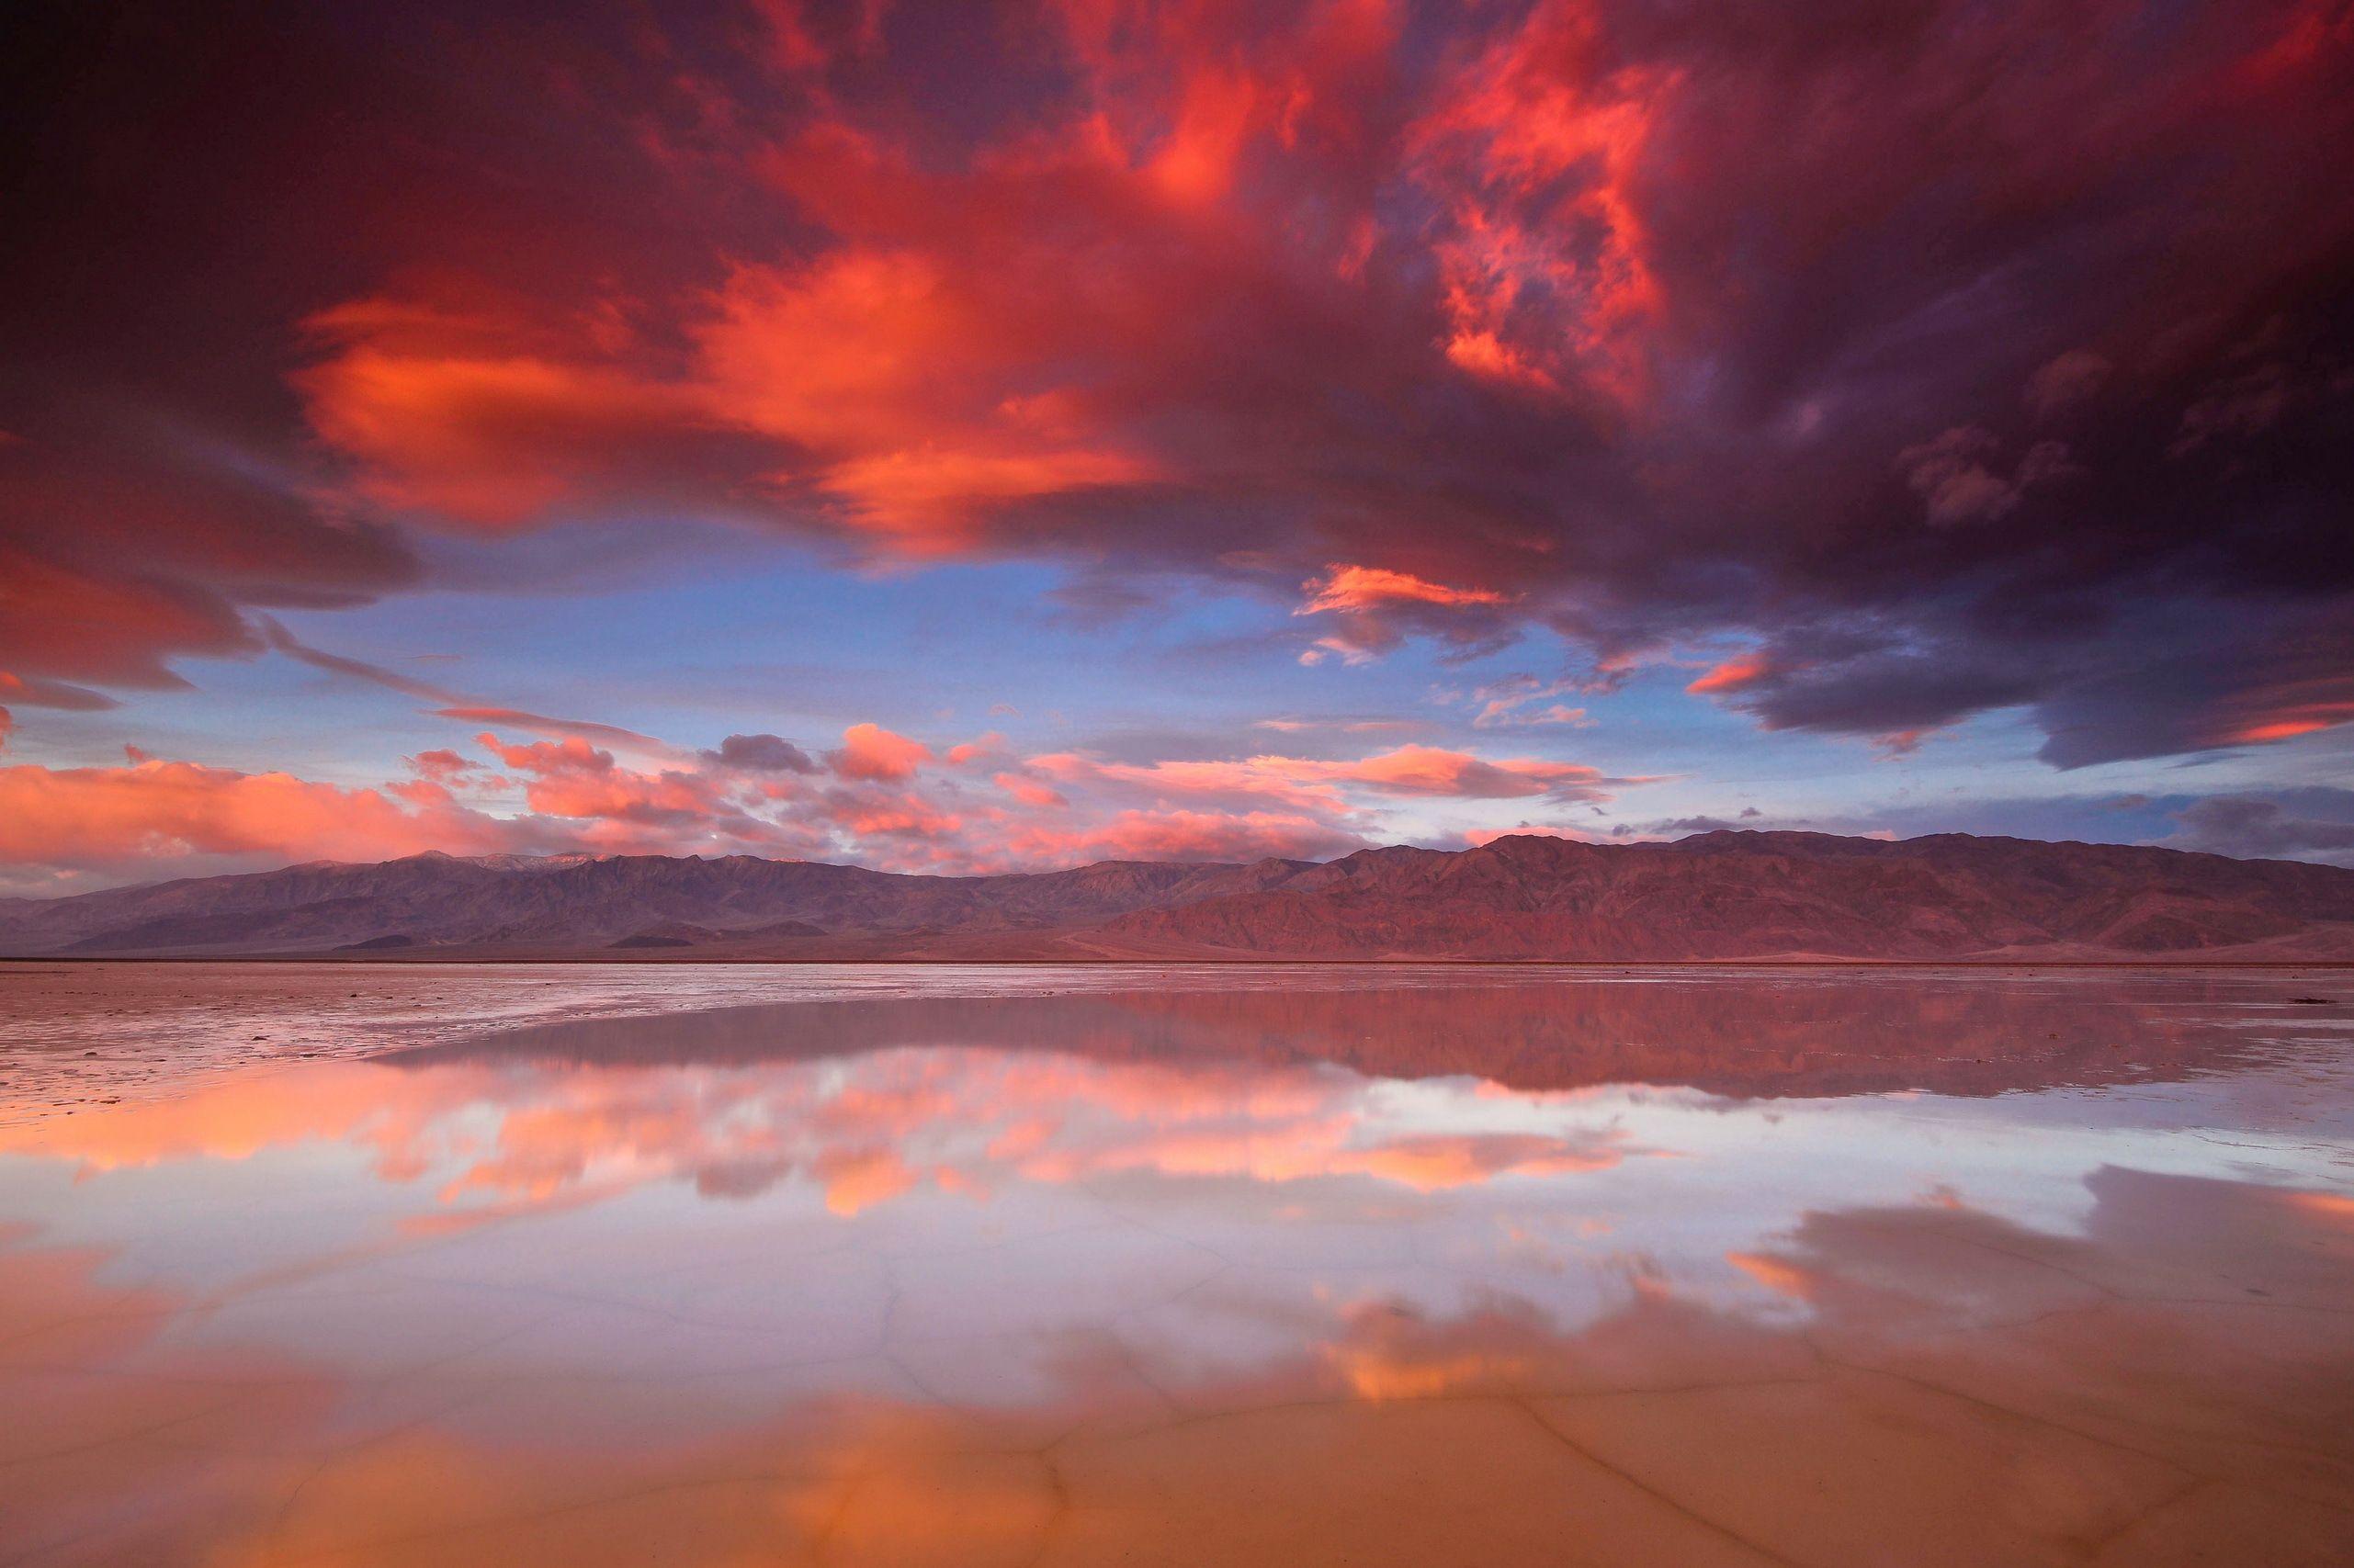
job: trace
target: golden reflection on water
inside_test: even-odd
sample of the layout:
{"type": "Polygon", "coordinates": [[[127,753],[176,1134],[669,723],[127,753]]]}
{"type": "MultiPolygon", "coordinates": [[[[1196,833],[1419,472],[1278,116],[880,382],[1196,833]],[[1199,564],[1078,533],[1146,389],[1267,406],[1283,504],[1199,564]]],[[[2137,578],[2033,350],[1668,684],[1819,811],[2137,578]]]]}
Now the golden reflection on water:
{"type": "Polygon", "coordinates": [[[1947,985],[1543,984],[837,1002],[538,1029],[470,1047],[244,1074],[169,1099],[0,1128],[0,1562],[114,1563],[2333,1563],[2354,1555],[2354,1213],[2344,1013],[2283,1018],[2258,986],[2176,979],[1947,985]]]}

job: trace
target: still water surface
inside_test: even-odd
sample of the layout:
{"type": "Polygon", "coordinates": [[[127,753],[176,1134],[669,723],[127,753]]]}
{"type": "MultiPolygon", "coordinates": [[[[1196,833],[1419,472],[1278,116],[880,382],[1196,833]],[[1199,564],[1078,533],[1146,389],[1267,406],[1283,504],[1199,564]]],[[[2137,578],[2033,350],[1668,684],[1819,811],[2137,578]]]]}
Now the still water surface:
{"type": "Polygon", "coordinates": [[[1348,970],[1228,979],[1029,970],[966,987],[893,976],[782,1003],[548,1023],[362,1059],[263,1062],[0,1128],[0,1563],[2342,1563],[2354,1560],[2354,1008],[2316,974],[1348,970]]]}

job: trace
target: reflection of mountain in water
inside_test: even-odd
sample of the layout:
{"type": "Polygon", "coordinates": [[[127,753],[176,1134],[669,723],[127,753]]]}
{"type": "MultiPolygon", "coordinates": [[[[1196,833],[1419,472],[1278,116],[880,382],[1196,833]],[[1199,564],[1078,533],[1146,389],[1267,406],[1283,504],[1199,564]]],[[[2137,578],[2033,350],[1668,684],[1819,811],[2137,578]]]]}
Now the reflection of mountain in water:
{"type": "MultiPolygon", "coordinates": [[[[1954,1096],[2182,1077],[2229,1062],[2246,1036],[2208,1020],[2225,990],[2191,977],[1988,985],[1886,972],[1872,976],[1683,981],[1643,979],[1206,992],[1142,991],[1077,996],[865,999],[755,1006],[647,1018],[542,1024],[388,1058],[411,1065],[512,1055],[609,1064],[743,1064],[943,1045],[1067,1052],[1105,1061],[1239,1061],[1273,1066],[1328,1061],[1381,1078],[1473,1076],[1527,1091],[1623,1083],[1686,1086],[1726,1096],[1826,1096],[1921,1089],[1954,1096]]],[[[2245,1016],[2245,987],[2229,993],[2245,1016]]]]}

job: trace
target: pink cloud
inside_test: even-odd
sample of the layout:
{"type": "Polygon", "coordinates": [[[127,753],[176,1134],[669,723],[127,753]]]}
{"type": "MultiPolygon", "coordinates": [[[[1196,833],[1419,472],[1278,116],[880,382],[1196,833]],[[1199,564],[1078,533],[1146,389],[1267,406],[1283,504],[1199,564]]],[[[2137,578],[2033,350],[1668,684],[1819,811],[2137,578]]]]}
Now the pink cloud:
{"type": "Polygon", "coordinates": [[[1066,808],[1069,803],[1065,796],[1045,784],[1013,773],[1000,773],[992,775],[992,783],[1022,804],[1036,807],[1066,808]]]}
{"type": "Polygon", "coordinates": [[[435,708],[434,716],[475,724],[487,724],[658,752],[666,752],[672,749],[656,739],[625,728],[589,721],[557,717],[504,706],[468,705],[435,708]]]}
{"type": "Polygon", "coordinates": [[[945,761],[952,766],[966,767],[979,763],[988,763],[1008,759],[1013,753],[1002,733],[991,731],[971,741],[960,743],[949,749],[945,754],[945,761]]]}
{"type": "Polygon", "coordinates": [[[1574,828],[1556,825],[1535,825],[1524,823],[1512,827],[1469,829],[1463,837],[1467,847],[1479,848],[1506,837],[1533,836],[1560,839],[1575,842],[1596,843],[1606,841],[1602,836],[1574,828]]]}
{"type": "Polygon", "coordinates": [[[1509,602],[1509,595],[1490,591],[1451,587],[1396,570],[1358,565],[1335,565],[1323,577],[1302,585],[1307,596],[1294,613],[1302,615],[1412,604],[1443,606],[1500,605],[1509,602]]]}
{"type": "Polygon", "coordinates": [[[447,784],[483,765],[452,750],[437,749],[421,752],[406,760],[411,769],[424,778],[443,784],[447,784]]]}
{"type": "Polygon", "coordinates": [[[1301,807],[1338,808],[1345,805],[1345,789],[1388,796],[1444,796],[1487,800],[1546,795],[1562,799],[1601,799],[1613,785],[1642,781],[1611,778],[1591,766],[1532,758],[1491,759],[1443,748],[1411,744],[1356,760],[1326,760],[1267,754],[1232,761],[1162,761],[1142,764],[1102,761],[1077,753],[1050,753],[1029,759],[1029,768],[1060,780],[1111,784],[1157,795],[1261,797],[1301,807]]]}
{"type": "Polygon", "coordinates": [[[1341,760],[1265,753],[1229,759],[1122,761],[1076,751],[1016,758],[994,733],[937,753],[925,742],[865,721],[846,728],[821,776],[737,764],[798,749],[743,746],[696,752],[645,737],[645,750],[679,764],[633,768],[580,733],[518,741],[484,728],[471,738],[492,764],[453,748],[424,749],[406,760],[410,775],[368,790],[152,759],[133,748],[125,769],[8,769],[13,834],[0,839],[0,863],[95,870],[204,857],[382,859],[435,848],[458,852],[573,850],[673,854],[744,852],[848,859],[887,869],[956,872],[1042,869],[1101,859],[1322,859],[1364,847],[1384,830],[1386,811],[1412,801],[1599,800],[1627,783],[1587,765],[1533,757],[1493,757],[1420,744],[1341,760]]]}
{"type": "Polygon", "coordinates": [[[929,747],[872,723],[860,723],[844,729],[842,747],[829,755],[829,762],[838,776],[851,780],[894,783],[911,778],[921,765],[934,759],[929,747]]]}
{"type": "Polygon", "coordinates": [[[127,766],[51,769],[28,765],[0,768],[0,862],[91,868],[164,862],[194,855],[254,855],[289,861],[318,859],[376,860],[434,849],[482,853],[533,846],[533,835],[510,822],[428,796],[422,809],[410,809],[380,791],[310,782],[283,773],[250,773],[182,761],[142,760],[127,766]]]}
{"type": "Polygon", "coordinates": [[[1269,857],[1323,861],[1366,846],[1367,840],[1322,818],[1303,813],[1252,811],[1233,813],[1184,810],[1126,810],[1086,826],[1060,829],[1031,822],[1012,826],[1005,833],[1006,847],[1017,862],[1046,864],[1077,864],[1102,859],[1246,862],[1269,857]]]}
{"type": "Polygon", "coordinates": [[[1472,720],[1474,728],[1524,728],[1555,725],[1586,728],[1592,724],[1584,708],[1554,702],[1538,706],[1545,698],[1589,689],[1590,683],[1565,680],[1544,682],[1532,675],[1516,675],[1478,688],[1472,696],[1482,705],[1472,720]]]}
{"type": "Polygon", "coordinates": [[[1686,685],[1686,692],[1697,694],[1740,691],[1770,677],[1778,671],[1761,655],[1747,654],[1726,660],[1713,666],[1686,685]]]}
{"type": "Polygon", "coordinates": [[[1327,656],[1337,656],[1350,663],[1359,663],[1396,647],[1409,629],[1420,629],[1460,638],[1490,626],[1499,609],[1511,604],[1513,596],[1491,590],[1452,586],[1400,570],[1371,566],[1335,564],[1321,576],[1301,584],[1305,598],[1292,613],[1296,616],[1326,616],[1334,628],[1300,655],[1302,663],[1319,663],[1327,656]]]}
{"type": "Polygon", "coordinates": [[[494,753],[507,766],[520,772],[540,775],[611,773],[616,766],[612,753],[591,747],[586,740],[573,736],[560,740],[514,744],[504,742],[493,732],[484,731],[475,737],[477,742],[494,753]]]}
{"type": "Polygon", "coordinates": [[[1388,794],[1440,795],[1466,798],[1512,798],[1544,795],[1563,799],[1601,798],[1605,785],[1632,781],[1612,780],[1591,766],[1526,758],[1490,761],[1468,754],[1427,746],[1410,745],[1352,763],[1287,763],[1307,774],[1354,783],[1388,794]]]}

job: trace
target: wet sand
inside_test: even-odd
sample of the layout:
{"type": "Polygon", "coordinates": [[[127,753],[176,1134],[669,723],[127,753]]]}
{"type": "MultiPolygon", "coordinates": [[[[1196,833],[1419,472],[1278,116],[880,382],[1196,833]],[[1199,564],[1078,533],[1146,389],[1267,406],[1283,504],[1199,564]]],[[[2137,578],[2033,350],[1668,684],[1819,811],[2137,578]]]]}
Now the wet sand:
{"type": "Polygon", "coordinates": [[[794,1003],[636,972],[544,999],[488,968],[428,998],[279,970],[199,986],[109,965],[130,982],[49,1002],[39,1050],[69,1061],[78,1028],[124,1063],[199,1041],[279,1049],[152,1071],[114,1105],[26,1101],[0,1135],[0,1562],[187,1563],[2340,1563],[2354,1556],[2354,1010],[2281,975],[1809,976],[1652,971],[1562,979],[1326,972],[1267,983],[847,972],[794,1003]],[[735,1005],[669,1017],[623,1015],[690,998],[735,1005]]]}

